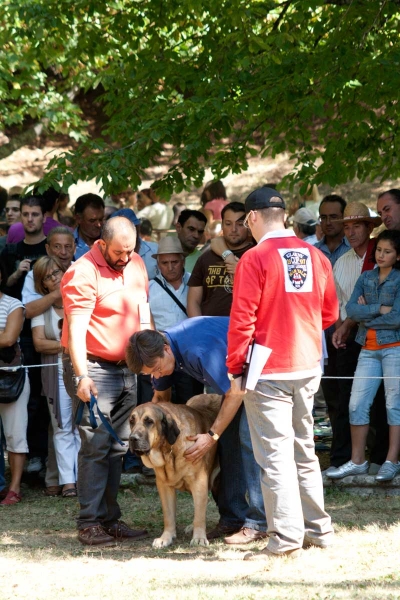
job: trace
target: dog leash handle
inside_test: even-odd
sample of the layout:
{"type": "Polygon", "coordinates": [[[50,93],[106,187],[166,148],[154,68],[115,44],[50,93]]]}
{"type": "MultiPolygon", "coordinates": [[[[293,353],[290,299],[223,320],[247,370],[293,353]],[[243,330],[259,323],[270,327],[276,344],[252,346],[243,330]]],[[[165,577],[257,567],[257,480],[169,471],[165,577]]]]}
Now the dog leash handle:
{"type": "Polygon", "coordinates": [[[126,445],[118,436],[113,428],[100,409],[97,401],[94,395],[91,393],[90,402],[86,403],[81,400],[78,406],[76,413],[75,424],[79,425],[82,419],[85,406],[88,406],[89,412],[89,419],[91,427],[95,430],[98,426],[95,415],[94,411],[95,405],[97,408],[97,413],[101,421],[108,432],[114,440],[124,447],[126,445]]]}

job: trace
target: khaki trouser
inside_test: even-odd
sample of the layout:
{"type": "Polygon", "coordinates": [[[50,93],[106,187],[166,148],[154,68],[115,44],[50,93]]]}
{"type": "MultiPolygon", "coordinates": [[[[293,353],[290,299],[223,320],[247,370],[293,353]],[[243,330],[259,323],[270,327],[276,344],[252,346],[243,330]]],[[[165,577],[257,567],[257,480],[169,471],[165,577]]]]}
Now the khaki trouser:
{"type": "Polygon", "coordinates": [[[267,548],[274,553],[281,553],[302,547],[304,536],[320,540],[333,536],[333,531],[330,518],[324,509],[323,486],[319,463],[314,450],[312,409],[314,394],[318,388],[320,377],[313,377],[299,380],[259,381],[254,391],[247,393],[244,400],[249,423],[255,457],[262,470],[261,483],[266,512],[269,539],[267,548]]]}

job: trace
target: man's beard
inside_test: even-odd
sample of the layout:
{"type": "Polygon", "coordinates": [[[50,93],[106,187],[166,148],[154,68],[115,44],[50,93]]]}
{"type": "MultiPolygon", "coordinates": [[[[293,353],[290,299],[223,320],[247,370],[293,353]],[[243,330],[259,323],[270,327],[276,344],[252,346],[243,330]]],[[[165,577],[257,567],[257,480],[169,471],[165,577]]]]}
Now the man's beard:
{"type": "Polygon", "coordinates": [[[122,261],[112,261],[108,252],[107,246],[104,250],[103,256],[105,260],[110,267],[118,272],[122,272],[125,268],[129,262],[129,261],[126,263],[122,263],[122,261]]]}

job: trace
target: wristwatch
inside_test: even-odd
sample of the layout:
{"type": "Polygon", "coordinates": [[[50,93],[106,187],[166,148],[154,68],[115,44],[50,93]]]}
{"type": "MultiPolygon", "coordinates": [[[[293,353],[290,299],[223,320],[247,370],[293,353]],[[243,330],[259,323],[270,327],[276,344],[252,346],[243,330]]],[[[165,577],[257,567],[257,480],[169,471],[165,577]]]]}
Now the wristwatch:
{"type": "Polygon", "coordinates": [[[222,252],[221,256],[224,261],[226,261],[227,257],[234,253],[230,250],[228,249],[223,252],[222,252]]]}
{"type": "Polygon", "coordinates": [[[229,381],[232,381],[241,377],[242,377],[242,373],[238,374],[234,374],[228,373],[228,377],[229,381]]]}
{"type": "Polygon", "coordinates": [[[215,433],[210,429],[208,432],[208,434],[212,437],[214,441],[218,441],[218,440],[220,436],[216,433],[215,433]]]}
{"type": "Polygon", "coordinates": [[[81,380],[90,376],[87,374],[81,374],[83,375],[75,376],[74,378],[74,382],[76,386],[78,386],[81,380]]]}

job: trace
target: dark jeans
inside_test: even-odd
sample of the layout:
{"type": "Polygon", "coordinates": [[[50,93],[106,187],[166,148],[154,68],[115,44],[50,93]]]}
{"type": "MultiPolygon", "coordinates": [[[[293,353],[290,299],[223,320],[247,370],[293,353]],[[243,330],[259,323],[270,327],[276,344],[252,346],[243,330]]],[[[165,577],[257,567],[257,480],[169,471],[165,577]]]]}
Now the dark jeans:
{"type": "Polygon", "coordinates": [[[221,436],[218,445],[218,453],[220,465],[220,481],[216,499],[220,515],[220,523],[221,525],[242,527],[245,522],[249,506],[246,497],[246,481],[243,464],[239,433],[241,417],[243,409],[243,404],[230,424],[221,436]]]}
{"type": "MultiPolygon", "coordinates": [[[[327,407],[332,430],[335,430],[336,426],[336,421],[339,410],[339,402],[340,393],[338,380],[332,379],[321,379],[321,385],[324,395],[327,407]]],[[[337,350],[332,343],[332,337],[334,330],[332,327],[325,331],[325,335],[328,357],[328,361],[324,368],[324,375],[328,377],[338,377],[337,366],[337,350]]]]}
{"type": "MultiPolygon", "coordinates": [[[[30,393],[28,405],[28,417],[27,440],[29,451],[29,458],[39,457],[44,461],[47,455],[48,449],[48,429],[50,418],[46,397],[42,395],[41,368],[37,368],[28,369],[30,388],[30,393]]],[[[34,348],[32,337],[21,337],[20,343],[25,365],[35,365],[41,363],[41,358],[39,353],[34,348]]]]}
{"type": "MultiPolygon", "coordinates": [[[[78,459],[78,494],[80,505],[80,513],[77,521],[79,530],[97,524],[111,525],[121,518],[121,513],[117,498],[122,468],[122,459],[127,449],[127,445],[122,447],[112,438],[98,418],[98,428],[94,430],[90,426],[88,409],[86,407],[79,428],[81,443],[78,459]]],[[[98,405],[121,440],[127,443],[130,434],[129,419],[130,413],[136,405],[136,376],[126,367],[118,366],[112,363],[88,361],[88,373],[95,383],[98,390],[98,405]]],[[[65,386],[68,393],[74,400],[74,404],[77,408],[79,400],[75,394],[76,390],[72,380],[73,370],[68,356],[63,356],[65,386]]]]}

